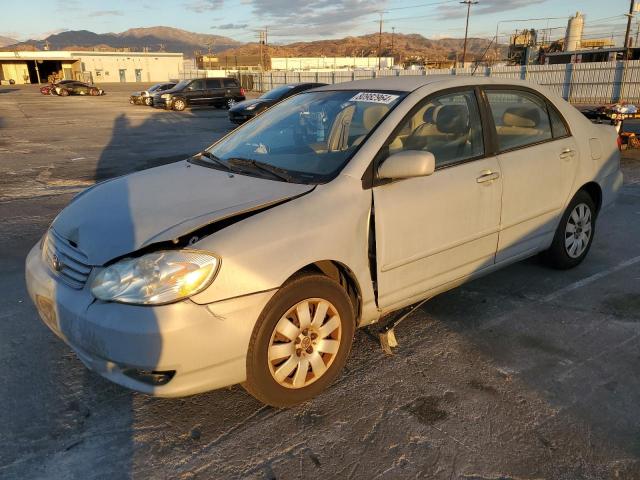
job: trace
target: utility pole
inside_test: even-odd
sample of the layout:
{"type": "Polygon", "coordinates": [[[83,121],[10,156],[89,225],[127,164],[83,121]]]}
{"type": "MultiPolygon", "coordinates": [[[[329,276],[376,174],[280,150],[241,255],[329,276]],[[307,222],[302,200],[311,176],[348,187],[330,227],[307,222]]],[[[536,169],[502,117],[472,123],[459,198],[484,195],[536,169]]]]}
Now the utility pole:
{"type": "Polygon", "coordinates": [[[636,32],[634,45],[638,46],[638,43],[640,35],[640,22],[637,22],[636,25],[636,32]]]}
{"type": "MultiPolygon", "coordinates": [[[[467,44],[468,30],[470,11],[471,5],[479,4],[479,0],[464,0],[459,3],[467,5],[466,24],[465,30],[465,34],[463,46],[463,52],[462,59],[463,69],[465,63],[467,44]]],[[[457,63],[456,66],[457,68],[457,63]]]]}
{"type": "Polygon", "coordinates": [[[263,46],[265,33],[261,30],[259,32],[259,47],[260,55],[259,53],[260,59],[260,65],[261,71],[264,71],[263,52],[263,46]]]}
{"type": "Polygon", "coordinates": [[[378,70],[382,69],[381,68],[381,57],[382,35],[383,17],[383,13],[385,12],[380,12],[379,29],[379,34],[378,55],[378,70]]]}
{"type": "Polygon", "coordinates": [[[627,15],[627,24],[624,43],[624,59],[628,61],[630,54],[629,40],[630,36],[631,23],[634,15],[635,5],[635,0],[630,0],[630,4],[629,13],[625,15],[627,15]]]}
{"type": "Polygon", "coordinates": [[[395,64],[394,47],[394,43],[395,27],[392,27],[391,46],[391,55],[393,59],[394,57],[394,62],[395,64]]]}

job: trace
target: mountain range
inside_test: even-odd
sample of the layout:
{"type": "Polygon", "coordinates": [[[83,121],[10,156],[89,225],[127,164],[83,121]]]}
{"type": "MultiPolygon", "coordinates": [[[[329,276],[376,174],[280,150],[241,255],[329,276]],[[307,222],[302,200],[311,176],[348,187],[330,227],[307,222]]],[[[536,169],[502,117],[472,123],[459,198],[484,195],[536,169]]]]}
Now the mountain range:
{"type": "Polygon", "coordinates": [[[17,43],[17,40],[8,37],[2,36],[0,36],[0,47],[3,47],[8,45],[12,45],[17,43]]]}
{"type": "MultiPolygon", "coordinates": [[[[49,50],[84,50],[100,48],[129,48],[133,51],[141,51],[145,49],[152,51],[182,52],[187,57],[193,57],[196,52],[206,52],[210,48],[218,51],[240,46],[242,43],[225,36],[196,33],[171,27],[158,26],[160,27],[133,28],[121,33],[111,33],[99,34],[86,30],[66,31],[51,35],[41,40],[28,40],[11,45],[11,49],[24,50],[42,50],[48,45],[49,50]]],[[[6,51],[9,44],[3,46],[6,51]]]]}
{"type": "MultiPolygon", "coordinates": [[[[124,32],[99,34],[85,30],[67,31],[51,35],[42,40],[29,40],[17,43],[5,37],[0,37],[0,47],[4,46],[3,50],[41,50],[47,47],[51,50],[83,50],[129,48],[133,51],[159,51],[182,52],[186,58],[192,58],[198,53],[213,52],[218,55],[256,55],[264,48],[269,56],[310,57],[323,56],[376,56],[378,49],[378,42],[381,40],[381,54],[404,60],[416,57],[434,61],[452,60],[461,53],[463,40],[457,38],[429,39],[417,34],[383,33],[381,39],[378,34],[372,34],[355,37],[351,36],[340,39],[322,40],[284,44],[272,44],[267,47],[261,46],[257,43],[242,43],[226,36],[197,33],[165,26],[143,28],[133,28],[124,32]]],[[[479,57],[486,53],[486,58],[491,58],[495,53],[495,49],[490,44],[490,40],[478,38],[469,38],[467,46],[468,60],[479,57]]]]}

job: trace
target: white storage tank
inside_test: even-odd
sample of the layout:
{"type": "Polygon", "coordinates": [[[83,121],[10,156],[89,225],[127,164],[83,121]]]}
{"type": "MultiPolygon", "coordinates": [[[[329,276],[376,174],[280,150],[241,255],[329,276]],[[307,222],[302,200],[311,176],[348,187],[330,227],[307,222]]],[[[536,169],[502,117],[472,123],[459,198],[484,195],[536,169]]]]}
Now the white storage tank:
{"type": "Polygon", "coordinates": [[[575,16],[569,18],[564,41],[564,51],[574,51],[580,49],[580,45],[584,26],[584,15],[577,11],[575,16]]]}

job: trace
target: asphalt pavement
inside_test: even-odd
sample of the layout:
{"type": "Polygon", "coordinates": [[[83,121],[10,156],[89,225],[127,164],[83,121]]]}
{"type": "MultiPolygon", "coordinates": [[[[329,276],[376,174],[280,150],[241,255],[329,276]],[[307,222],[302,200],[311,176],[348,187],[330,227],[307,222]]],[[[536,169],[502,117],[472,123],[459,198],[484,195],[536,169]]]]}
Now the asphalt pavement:
{"type": "Polygon", "coordinates": [[[330,389],[307,404],[283,411],[260,405],[239,386],[180,399],[158,399],[131,392],[87,371],[74,354],[41,323],[25,292],[23,264],[27,252],[74,193],[99,180],[183,158],[198,151],[231,129],[224,110],[200,109],[176,113],[126,103],[131,85],[105,85],[106,97],[44,97],[33,87],[0,86],[0,315],[0,479],[250,478],[261,479],[320,478],[420,478],[476,480],[519,479],[640,479],[640,155],[636,150],[624,154],[625,185],[617,205],[600,217],[593,247],[584,263],[572,271],[549,270],[534,257],[432,299],[400,325],[396,332],[400,345],[392,356],[383,355],[373,329],[358,331],[346,371],[330,389]]]}

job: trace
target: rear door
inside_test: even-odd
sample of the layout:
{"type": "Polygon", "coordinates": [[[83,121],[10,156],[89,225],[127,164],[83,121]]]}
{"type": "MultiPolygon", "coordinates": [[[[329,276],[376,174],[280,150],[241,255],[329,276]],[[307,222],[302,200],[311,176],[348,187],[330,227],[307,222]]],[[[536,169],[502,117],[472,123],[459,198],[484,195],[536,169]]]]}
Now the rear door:
{"type": "Polygon", "coordinates": [[[219,104],[223,102],[224,98],[224,91],[222,87],[221,79],[213,78],[206,79],[207,96],[207,100],[206,100],[208,104],[219,104]]]}
{"type": "Polygon", "coordinates": [[[560,217],[571,192],[577,169],[579,153],[576,142],[564,120],[552,104],[537,92],[524,88],[502,87],[486,87],[485,93],[495,128],[499,162],[503,180],[501,227],[496,262],[526,256],[546,246],[551,240],[560,217]]]}

